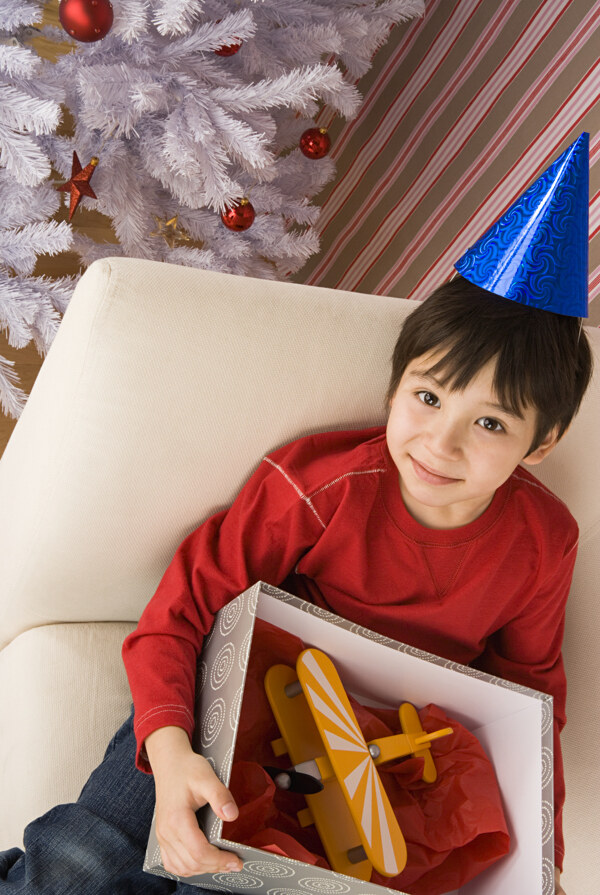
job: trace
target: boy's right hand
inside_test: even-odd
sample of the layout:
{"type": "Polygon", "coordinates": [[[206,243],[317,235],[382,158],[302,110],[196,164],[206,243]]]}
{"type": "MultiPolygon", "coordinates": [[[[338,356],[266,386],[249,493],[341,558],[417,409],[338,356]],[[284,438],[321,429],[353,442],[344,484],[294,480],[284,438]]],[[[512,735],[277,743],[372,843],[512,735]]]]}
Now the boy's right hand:
{"type": "Polygon", "coordinates": [[[185,730],[177,727],[163,727],[146,737],[145,746],[155,779],[156,795],[156,832],[164,867],[168,872],[184,877],[205,873],[232,872],[242,870],[242,862],[235,854],[221,850],[210,844],[199,827],[195,814],[198,809],[208,803],[216,814],[223,820],[234,820],[238,815],[238,809],[229,790],[220,781],[207,760],[193,751],[185,730]]]}

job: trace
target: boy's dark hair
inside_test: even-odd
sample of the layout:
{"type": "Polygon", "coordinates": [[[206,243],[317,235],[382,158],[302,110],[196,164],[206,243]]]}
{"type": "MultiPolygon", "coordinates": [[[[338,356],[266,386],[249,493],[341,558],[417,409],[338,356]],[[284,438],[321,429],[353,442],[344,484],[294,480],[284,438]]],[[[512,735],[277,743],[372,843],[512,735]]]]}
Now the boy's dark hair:
{"type": "Polygon", "coordinates": [[[534,451],[553,428],[558,425],[558,438],[563,435],[578,409],[591,377],[593,364],[591,351],[580,318],[565,316],[526,306],[490,293],[459,276],[440,287],[409,316],[404,324],[393,353],[391,378],[387,398],[390,402],[407,367],[416,357],[443,350],[444,356],[429,371],[452,389],[462,390],[490,360],[497,358],[493,385],[500,403],[519,415],[528,405],[537,409],[537,423],[534,439],[528,453],[534,451]]]}

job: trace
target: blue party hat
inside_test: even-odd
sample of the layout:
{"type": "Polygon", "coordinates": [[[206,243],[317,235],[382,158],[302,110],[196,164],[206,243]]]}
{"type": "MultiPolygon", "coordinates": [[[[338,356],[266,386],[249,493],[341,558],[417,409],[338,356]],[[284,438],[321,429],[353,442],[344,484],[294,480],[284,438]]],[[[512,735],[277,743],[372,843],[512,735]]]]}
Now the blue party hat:
{"type": "Polygon", "coordinates": [[[568,316],[588,317],[588,251],[589,179],[589,134],[584,132],[462,257],[454,267],[464,278],[486,290],[519,303],[568,316]]]}

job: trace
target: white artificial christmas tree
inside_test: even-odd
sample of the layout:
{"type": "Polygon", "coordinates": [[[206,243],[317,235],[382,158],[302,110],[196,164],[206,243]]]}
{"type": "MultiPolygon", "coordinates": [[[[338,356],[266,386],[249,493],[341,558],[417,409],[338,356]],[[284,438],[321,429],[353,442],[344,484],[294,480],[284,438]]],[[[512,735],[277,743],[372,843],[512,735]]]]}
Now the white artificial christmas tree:
{"type": "MultiPolygon", "coordinates": [[[[63,94],[52,82],[45,65],[27,44],[33,32],[31,26],[40,16],[40,3],[0,0],[0,327],[7,331],[9,344],[19,349],[33,340],[42,355],[49,347],[73,288],[71,278],[56,280],[32,276],[38,254],[54,254],[69,249],[72,238],[69,225],[50,220],[59,207],[59,196],[48,182],[51,171],[50,160],[42,145],[42,137],[54,132],[60,120],[63,94]]],[[[16,418],[24,405],[27,396],[18,385],[12,362],[0,356],[0,406],[5,413],[16,418]]]]}
{"type": "MultiPolygon", "coordinates": [[[[32,51],[20,46],[0,45],[0,90],[9,91],[28,85],[28,95],[45,109],[21,106],[8,94],[13,114],[0,117],[0,201],[14,208],[13,224],[0,232],[0,324],[18,330],[8,305],[17,307],[25,294],[33,309],[38,299],[28,292],[33,266],[25,263],[26,252],[64,251],[70,237],[85,266],[97,258],[121,254],[258,277],[279,278],[299,269],[320,245],[313,226],[320,211],[311,200],[336,173],[331,158],[306,158],[299,149],[299,139],[323,107],[346,118],[356,114],[360,98],[354,82],[369,69],[374,52],[387,40],[392,25],[424,12],[421,0],[115,0],[113,25],[102,40],[79,44],[34,75],[32,51]],[[84,168],[96,156],[92,187],[97,199],[83,198],[81,204],[109,216],[119,243],[98,244],[77,232],[77,210],[71,226],[48,221],[61,197],[48,183],[49,161],[65,182],[71,178],[74,151],[84,168]],[[224,225],[221,215],[229,209],[237,216],[241,200],[248,201],[256,213],[252,225],[238,233],[224,225]],[[72,136],[56,135],[58,103],[65,105],[75,123],[72,136]],[[59,236],[65,242],[59,249],[51,242],[59,236]]],[[[0,37],[34,21],[38,4],[0,0],[0,37]]],[[[5,411],[15,416],[23,402],[15,384],[0,365],[0,393],[5,411]]],[[[48,344],[56,325],[38,316],[29,331],[40,349],[48,344]]],[[[44,35],[58,42],[73,42],[64,29],[44,28],[44,35]]],[[[63,310],[69,295],[47,293],[45,300],[56,310],[63,310]]],[[[23,326],[10,344],[23,344],[27,331],[23,326]]]]}

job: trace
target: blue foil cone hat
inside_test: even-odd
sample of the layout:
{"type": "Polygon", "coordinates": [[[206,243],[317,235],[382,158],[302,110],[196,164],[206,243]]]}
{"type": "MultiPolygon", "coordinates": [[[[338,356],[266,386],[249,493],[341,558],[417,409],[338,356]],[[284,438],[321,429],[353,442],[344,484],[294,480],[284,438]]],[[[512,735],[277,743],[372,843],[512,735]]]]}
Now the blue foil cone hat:
{"type": "Polygon", "coordinates": [[[464,278],[490,292],[525,305],[568,316],[588,317],[588,251],[589,179],[589,133],[583,133],[456,263],[455,268],[464,278]]]}

